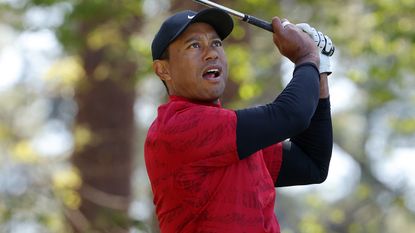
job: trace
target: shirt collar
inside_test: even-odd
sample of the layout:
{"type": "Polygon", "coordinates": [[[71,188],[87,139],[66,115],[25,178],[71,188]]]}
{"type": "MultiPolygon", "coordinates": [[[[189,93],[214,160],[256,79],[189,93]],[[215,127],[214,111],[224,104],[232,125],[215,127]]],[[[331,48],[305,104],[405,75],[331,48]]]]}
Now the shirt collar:
{"type": "Polygon", "coordinates": [[[217,103],[209,102],[200,101],[196,100],[192,100],[184,97],[172,95],[170,95],[169,98],[170,101],[183,101],[192,103],[201,105],[217,107],[222,107],[221,104],[220,100],[217,101],[217,103]]]}

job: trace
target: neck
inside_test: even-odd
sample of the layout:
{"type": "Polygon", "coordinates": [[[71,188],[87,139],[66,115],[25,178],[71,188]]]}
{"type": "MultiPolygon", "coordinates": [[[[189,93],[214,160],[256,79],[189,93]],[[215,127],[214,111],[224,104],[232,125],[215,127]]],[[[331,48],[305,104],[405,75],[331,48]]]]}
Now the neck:
{"type": "Polygon", "coordinates": [[[207,100],[203,100],[193,99],[181,96],[173,95],[169,95],[170,100],[187,100],[187,101],[195,103],[204,105],[217,106],[221,106],[221,104],[220,99],[212,100],[213,101],[207,100]]]}

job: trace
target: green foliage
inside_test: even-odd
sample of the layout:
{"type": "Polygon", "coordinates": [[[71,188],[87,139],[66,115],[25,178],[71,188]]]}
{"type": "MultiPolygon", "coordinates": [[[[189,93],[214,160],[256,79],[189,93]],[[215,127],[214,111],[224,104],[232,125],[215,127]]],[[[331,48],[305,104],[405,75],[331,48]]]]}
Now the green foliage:
{"type": "Polygon", "coordinates": [[[33,5],[42,6],[47,6],[55,4],[59,2],[63,2],[65,0],[33,0],[32,3],[33,5]]]}
{"type": "MultiPolygon", "coordinates": [[[[127,0],[121,1],[106,1],[94,0],[92,1],[79,1],[73,4],[73,9],[66,17],[64,25],[58,30],[59,37],[64,46],[70,51],[81,51],[87,47],[87,38],[81,38],[74,32],[85,33],[100,25],[112,31],[112,34],[106,34],[102,30],[105,40],[128,39],[119,34],[124,34],[123,30],[137,30],[140,25],[131,25],[131,21],[138,17],[142,14],[141,9],[142,5],[140,1],[127,0]]],[[[123,42],[122,45],[126,45],[123,42]]]]}

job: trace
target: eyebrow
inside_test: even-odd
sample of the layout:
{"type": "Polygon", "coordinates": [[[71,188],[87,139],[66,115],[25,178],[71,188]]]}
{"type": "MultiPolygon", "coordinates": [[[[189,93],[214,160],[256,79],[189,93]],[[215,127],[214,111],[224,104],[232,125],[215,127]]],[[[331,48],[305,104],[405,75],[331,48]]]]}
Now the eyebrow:
{"type": "MultiPolygon", "coordinates": [[[[192,36],[183,42],[186,44],[192,41],[199,40],[201,40],[201,36],[197,35],[193,35],[195,36],[192,36]]],[[[220,39],[220,37],[216,34],[212,33],[209,35],[209,39],[220,39]]]]}

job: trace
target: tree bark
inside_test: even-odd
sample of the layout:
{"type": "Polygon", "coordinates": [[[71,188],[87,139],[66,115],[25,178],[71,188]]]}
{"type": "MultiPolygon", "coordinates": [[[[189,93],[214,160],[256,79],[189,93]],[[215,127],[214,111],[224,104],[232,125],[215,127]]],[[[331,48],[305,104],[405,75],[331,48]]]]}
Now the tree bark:
{"type": "MultiPolygon", "coordinates": [[[[78,169],[82,182],[81,187],[77,190],[81,201],[78,209],[65,211],[67,218],[74,232],[97,232],[120,233],[128,232],[133,222],[128,216],[128,212],[131,196],[131,183],[133,168],[134,130],[135,130],[133,109],[136,94],[134,85],[138,65],[133,57],[126,55],[132,52],[128,44],[129,38],[140,28],[140,16],[126,17],[114,14],[113,18],[108,18],[104,21],[97,20],[91,16],[71,23],[76,24],[72,33],[80,38],[81,43],[75,49],[81,59],[85,75],[76,87],[75,96],[78,109],[74,125],[75,149],[71,159],[74,166],[78,169]],[[109,43],[99,48],[92,48],[88,44],[87,38],[101,26],[107,23],[111,25],[117,24],[114,28],[120,39],[121,43],[109,43]]],[[[104,38],[110,40],[114,38],[104,38]]]]}

